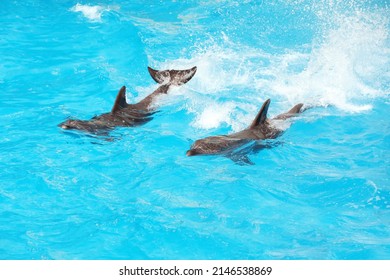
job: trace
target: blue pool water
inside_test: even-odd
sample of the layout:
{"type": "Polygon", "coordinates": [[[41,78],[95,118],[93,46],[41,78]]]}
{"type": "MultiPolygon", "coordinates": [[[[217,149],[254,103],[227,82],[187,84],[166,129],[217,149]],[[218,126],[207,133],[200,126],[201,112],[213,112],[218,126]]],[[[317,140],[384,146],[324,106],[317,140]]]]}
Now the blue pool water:
{"type": "Polygon", "coordinates": [[[371,1],[282,0],[272,1],[141,1],[1,0],[0,9],[0,259],[390,259],[390,253],[390,17],[390,2],[385,0],[371,1]],[[116,141],[107,141],[75,133],[65,133],[56,125],[69,117],[87,119],[110,110],[120,86],[127,85],[129,102],[136,102],[158,87],[147,73],[147,65],[159,69],[184,69],[197,65],[198,71],[188,84],[172,90],[156,102],[161,107],[153,120],[142,127],[117,129],[112,134],[116,141]],[[238,131],[248,126],[267,97],[272,99],[268,115],[274,116],[301,102],[311,108],[290,123],[278,124],[288,129],[273,148],[248,155],[254,165],[239,165],[224,157],[186,157],[185,152],[197,138],[238,131]]]}

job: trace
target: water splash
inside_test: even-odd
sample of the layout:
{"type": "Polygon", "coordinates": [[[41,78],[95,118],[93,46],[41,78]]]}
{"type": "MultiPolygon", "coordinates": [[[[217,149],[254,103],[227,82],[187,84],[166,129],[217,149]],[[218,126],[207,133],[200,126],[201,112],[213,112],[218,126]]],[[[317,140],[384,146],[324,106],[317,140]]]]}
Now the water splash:
{"type": "MultiPolygon", "coordinates": [[[[295,73],[289,73],[287,67],[278,67],[275,71],[279,75],[271,85],[272,90],[280,95],[284,95],[290,100],[299,98],[313,105],[333,105],[342,110],[350,112],[358,112],[372,108],[369,99],[386,96],[389,82],[389,65],[388,28],[388,19],[374,14],[357,13],[353,16],[337,16],[336,26],[326,31],[318,43],[313,41],[313,48],[304,58],[307,62],[304,69],[295,73]]],[[[289,65],[284,62],[291,56],[295,55],[291,53],[281,57],[282,65],[289,65]]],[[[298,54],[295,58],[300,59],[298,54]]]]}
{"type": "Polygon", "coordinates": [[[217,127],[224,123],[234,126],[233,130],[241,129],[248,124],[266,98],[273,98],[273,105],[270,109],[271,114],[285,110],[297,103],[302,102],[309,106],[334,106],[345,113],[358,113],[372,108],[373,99],[387,97],[390,83],[390,74],[389,19],[382,10],[372,11],[365,11],[358,5],[355,10],[341,12],[337,10],[331,14],[317,7],[314,15],[318,17],[319,29],[311,43],[287,49],[268,50],[263,47],[259,48],[231,40],[227,34],[221,32],[220,38],[214,37],[198,44],[189,58],[163,62],[161,68],[176,68],[185,65],[198,65],[198,71],[190,85],[193,93],[189,95],[189,111],[195,113],[195,119],[192,125],[199,128],[208,129],[217,127]]]}
{"type": "Polygon", "coordinates": [[[101,22],[102,20],[101,18],[103,13],[106,12],[113,10],[117,10],[120,8],[116,7],[108,7],[97,5],[93,6],[80,4],[78,3],[70,9],[70,11],[75,12],[81,12],[88,20],[96,22],[101,22]]]}

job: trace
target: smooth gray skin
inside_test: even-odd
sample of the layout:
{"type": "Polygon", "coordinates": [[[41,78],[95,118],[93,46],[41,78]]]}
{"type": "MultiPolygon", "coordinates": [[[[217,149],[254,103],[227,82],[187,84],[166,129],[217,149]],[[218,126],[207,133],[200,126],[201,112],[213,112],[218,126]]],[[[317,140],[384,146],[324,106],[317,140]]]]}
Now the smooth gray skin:
{"type": "MultiPolygon", "coordinates": [[[[186,154],[187,156],[202,155],[227,154],[231,152],[235,149],[251,141],[255,140],[274,139],[284,132],[272,126],[270,121],[267,117],[267,113],[270,102],[270,98],[264,102],[256,117],[248,128],[233,134],[225,135],[213,136],[201,139],[195,141],[190,150],[188,150],[186,154]]],[[[287,112],[279,115],[271,120],[284,120],[292,117],[299,113],[303,105],[302,103],[296,105],[287,112]]]]}
{"type": "Polygon", "coordinates": [[[148,71],[154,80],[161,85],[152,93],[136,104],[127,104],[126,99],[126,87],[124,86],[120,89],[111,112],[100,115],[95,117],[90,120],[79,120],[69,119],[59,124],[58,126],[65,130],[78,130],[95,134],[105,134],[116,127],[132,127],[141,125],[151,120],[151,117],[155,110],[151,105],[157,96],[167,93],[171,86],[178,86],[186,83],[196,74],[197,67],[185,70],[170,70],[158,71],[148,67],[148,71]]]}

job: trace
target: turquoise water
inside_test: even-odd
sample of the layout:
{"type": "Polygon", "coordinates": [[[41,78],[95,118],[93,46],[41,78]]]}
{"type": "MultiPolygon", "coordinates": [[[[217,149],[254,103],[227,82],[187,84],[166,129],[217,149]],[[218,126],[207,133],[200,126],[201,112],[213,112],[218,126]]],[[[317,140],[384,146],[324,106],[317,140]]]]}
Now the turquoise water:
{"type": "Polygon", "coordinates": [[[389,100],[390,80],[390,3],[386,1],[312,1],[306,0],[248,1],[165,1],[153,4],[149,1],[21,1],[1,0],[0,8],[0,259],[390,259],[390,104],[389,100]],[[110,110],[120,86],[127,85],[129,102],[137,102],[158,87],[147,73],[147,66],[159,69],[184,69],[197,65],[198,71],[188,84],[172,90],[156,102],[161,108],[152,121],[141,127],[116,129],[112,134],[117,140],[111,142],[75,133],[65,133],[56,125],[69,117],[87,119],[110,110]],[[185,152],[197,138],[239,131],[248,126],[267,97],[272,99],[268,115],[274,116],[301,102],[311,108],[290,123],[278,124],[287,130],[273,148],[248,155],[254,165],[239,165],[227,158],[218,156],[186,157],[185,152]]]}

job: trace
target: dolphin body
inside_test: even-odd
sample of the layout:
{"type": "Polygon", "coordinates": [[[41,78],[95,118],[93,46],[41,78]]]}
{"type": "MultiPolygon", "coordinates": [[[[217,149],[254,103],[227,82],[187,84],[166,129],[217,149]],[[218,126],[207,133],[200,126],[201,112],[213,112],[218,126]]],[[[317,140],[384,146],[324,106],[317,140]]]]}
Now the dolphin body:
{"type": "MultiPolygon", "coordinates": [[[[236,133],[225,135],[213,136],[197,140],[193,144],[186,154],[187,156],[204,155],[214,155],[221,154],[226,156],[240,164],[253,164],[246,156],[241,154],[248,149],[236,152],[239,148],[257,140],[274,139],[281,135],[284,131],[276,128],[272,124],[272,120],[284,120],[296,116],[296,114],[300,113],[303,105],[302,103],[296,105],[287,112],[279,115],[272,119],[267,119],[267,113],[270,102],[270,99],[265,101],[257,115],[249,127],[236,133]]],[[[257,150],[271,147],[266,143],[256,143],[252,149],[257,150]]]]}
{"type": "Polygon", "coordinates": [[[96,116],[89,120],[83,120],[69,119],[59,124],[58,126],[65,130],[77,130],[99,135],[104,135],[116,127],[130,127],[139,126],[144,124],[152,119],[152,116],[155,111],[151,106],[151,105],[157,96],[167,93],[171,86],[179,86],[188,82],[196,73],[197,67],[185,70],[168,70],[158,71],[148,67],[148,70],[151,76],[157,83],[161,84],[155,91],[136,104],[127,104],[126,99],[126,87],[124,86],[119,90],[114,104],[112,108],[111,112],[106,113],[96,116]]]}

